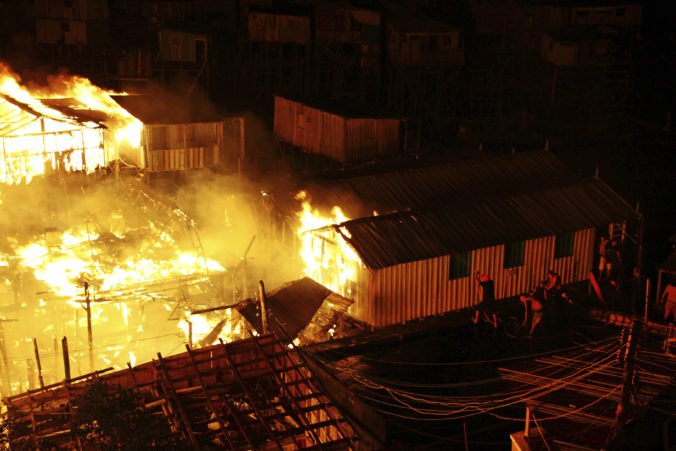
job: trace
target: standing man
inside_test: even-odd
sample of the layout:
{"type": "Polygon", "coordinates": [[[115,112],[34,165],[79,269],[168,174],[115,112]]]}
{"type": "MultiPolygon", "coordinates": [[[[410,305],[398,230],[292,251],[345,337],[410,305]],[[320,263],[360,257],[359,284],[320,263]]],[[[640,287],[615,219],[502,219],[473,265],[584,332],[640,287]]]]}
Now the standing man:
{"type": "Polygon", "coordinates": [[[475,279],[481,289],[482,296],[482,300],[477,306],[473,320],[474,325],[478,323],[480,314],[483,314],[491,323],[494,328],[497,329],[496,301],[495,296],[495,289],[493,280],[486,274],[481,274],[478,270],[475,274],[475,279]]]}
{"type": "Polygon", "coordinates": [[[619,243],[614,237],[605,247],[606,276],[612,286],[618,287],[619,280],[621,273],[621,268],[622,258],[619,243]]]}
{"type": "Polygon", "coordinates": [[[668,321],[670,317],[672,322],[676,322],[676,287],[672,278],[669,283],[669,284],[664,290],[662,295],[660,298],[660,303],[664,303],[664,322],[668,321]]]}

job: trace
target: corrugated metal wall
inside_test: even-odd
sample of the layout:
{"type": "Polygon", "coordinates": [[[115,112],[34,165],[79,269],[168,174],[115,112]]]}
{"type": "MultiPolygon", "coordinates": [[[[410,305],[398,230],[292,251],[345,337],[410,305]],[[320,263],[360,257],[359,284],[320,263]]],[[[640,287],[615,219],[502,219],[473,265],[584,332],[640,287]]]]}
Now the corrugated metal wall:
{"type": "Polygon", "coordinates": [[[223,162],[223,122],[213,122],[211,123],[177,124],[154,124],[145,126],[144,145],[147,150],[147,166],[149,170],[155,172],[188,169],[195,169],[213,166],[223,162]]]}
{"type": "Polygon", "coordinates": [[[399,151],[399,143],[400,123],[400,119],[347,119],[346,136],[347,140],[345,152],[344,161],[357,161],[386,155],[397,154],[399,151]]]}
{"type": "Polygon", "coordinates": [[[534,288],[541,281],[545,279],[548,270],[552,269],[561,274],[564,283],[570,283],[586,279],[592,265],[595,247],[595,231],[591,228],[575,232],[573,240],[573,256],[554,259],[555,236],[550,236],[526,241],[524,251],[524,266],[504,269],[504,245],[498,245],[472,251],[470,276],[454,280],[449,280],[450,255],[392,266],[376,271],[365,271],[360,275],[359,294],[350,310],[352,315],[377,327],[403,322],[472,306],[479,302],[480,294],[473,277],[475,270],[490,274],[496,285],[496,297],[501,298],[511,297],[534,288]]]}
{"type": "Polygon", "coordinates": [[[368,118],[361,119],[344,117],[280,97],[275,97],[274,134],[282,141],[303,149],[309,153],[320,154],[341,162],[365,160],[399,152],[400,119],[368,118]]]}

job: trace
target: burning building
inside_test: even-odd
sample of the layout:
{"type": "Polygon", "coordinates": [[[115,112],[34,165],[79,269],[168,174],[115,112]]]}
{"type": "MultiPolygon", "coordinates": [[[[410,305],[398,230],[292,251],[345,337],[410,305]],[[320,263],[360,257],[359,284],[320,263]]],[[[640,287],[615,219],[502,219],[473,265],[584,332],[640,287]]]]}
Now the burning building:
{"type": "MultiPolygon", "coordinates": [[[[11,71],[3,66],[0,73],[0,107],[3,151],[0,157],[0,232],[0,291],[4,295],[0,308],[0,387],[4,396],[36,386],[36,372],[40,372],[40,380],[58,381],[68,365],[67,378],[108,366],[118,368],[138,359],[149,359],[152,349],[169,353],[185,342],[207,344],[204,339],[218,323],[219,327],[211,342],[220,336],[228,340],[245,332],[238,316],[231,311],[214,319],[204,316],[189,318],[190,310],[224,304],[224,267],[203,249],[196,223],[173,202],[139,181],[144,172],[204,167],[223,162],[223,121],[195,117],[192,122],[157,123],[147,112],[142,123],[108,92],[79,77],[57,76],[50,78],[48,87],[25,88],[11,71]],[[61,336],[70,340],[69,356],[61,366],[61,336]],[[110,170],[122,166],[134,169],[113,177],[110,170]],[[165,133],[166,146],[158,145],[159,128],[165,133]]],[[[232,129],[243,139],[242,124],[232,120],[232,129]]],[[[236,145],[235,157],[239,156],[240,146],[236,145]]]]}
{"type": "Polygon", "coordinates": [[[10,184],[30,181],[34,176],[61,171],[79,171],[90,173],[107,164],[104,145],[104,128],[100,122],[85,113],[72,116],[66,116],[35,99],[20,87],[13,78],[0,74],[0,115],[2,122],[0,137],[3,151],[0,157],[0,183],[10,184]]]}
{"type": "Polygon", "coordinates": [[[479,302],[478,288],[472,279],[475,271],[490,274],[495,282],[497,298],[507,298],[536,287],[550,269],[557,271],[567,283],[586,280],[592,268],[598,232],[624,221],[634,225],[637,216],[634,210],[598,178],[582,179],[573,175],[548,151],[505,156],[483,156],[441,165],[341,179],[307,188],[309,198],[325,204],[342,206],[323,216],[306,201],[301,217],[301,251],[308,275],[326,286],[355,301],[350,311],[351,315],[375,326],[385,326],[473,306],[479,302]]]}

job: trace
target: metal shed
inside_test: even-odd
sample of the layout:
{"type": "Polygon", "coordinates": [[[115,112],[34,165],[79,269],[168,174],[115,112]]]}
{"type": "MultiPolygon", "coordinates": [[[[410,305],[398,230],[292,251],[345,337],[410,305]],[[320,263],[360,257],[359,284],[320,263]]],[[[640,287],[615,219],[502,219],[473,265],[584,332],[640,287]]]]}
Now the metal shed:
{"type": "Polygon", "coordinates": [[[362,161],[399,153],[401,149],[401,137],[402,119],[377,113],[367,114],[356,112],[352,113],[333,107],[324,108],[293,100],[280,96],[275,96],[274,107],[274,133],[280,141],[299,148],[306,152],[324,156],[343,163],[362,161]]]}
{"type": "Polygon", "coordinates": [[[359,188],[347,194],[358,198],[363,196],[362,211],[374,204],[375,197],[395,212],[378,216],[366,216],[316,231],[318,255],[329,257],[337,251],[330,246],[337,240],[347,241],[361,259],[362,268],[342,293],[355,300],[350,314],[375,326],[384,326],[472,306],[479,301],[479,293],[472,277],[475,271],[489,273],[495,282],[497,298],[510,297],[535,287],[551,268],[561,274],[565,283],[586,280],[592,268],[595,251],[596,227],[637,219],[634,210],[600,179],[576,180],[568,176],[550,153],[542,152],[520,160],[497,157],[471,169],[471,162],[457,163],[457,169],[447,168],[448,173],[432,168],[389,174],[382,185],[378,178],[360,180],[350,186],[359,188]],[[540,171],[534,162],[550,160],[540,171]],[[428,180],[424,176],[436,170],[440,171],[428,180]],[[488,189],[472,191],[472,185],[488,189]]]}

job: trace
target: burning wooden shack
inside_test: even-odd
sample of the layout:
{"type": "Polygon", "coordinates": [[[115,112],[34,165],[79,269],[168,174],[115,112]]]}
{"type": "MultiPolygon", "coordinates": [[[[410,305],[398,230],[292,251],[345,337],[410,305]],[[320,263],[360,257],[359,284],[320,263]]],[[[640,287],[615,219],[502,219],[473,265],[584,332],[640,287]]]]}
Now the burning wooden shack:
{"type": "Polygon", "coordinates": [[[402,148],[402,137],[405,121],[399,118],[378,113],[368,114],[350,111],[336,107],[321,107],[275,95],[274,108],[274,133],[281,143],[298,148],[310,154],[319,155],[341,163],[351,163],[398,154],[402,148]]]}
{"type": "Polygon", "coordinates": [[[107,161],[104,148],[104,127],[93,118],[83,114],[68,117],[38,101],[26,96],[20,100],[0,92],[0,119],[2,123],[0,130],[0,139],[3,151],[0,155],[0,183],[10,184],[28,182],[36,176],[58,172],[81,172],[90,173],[106,165],[107,161]]]}
{"type": "Polygon", "coordinates": [[[42,99],[41,101],[68,117],[84,117],[88,114],[99,119],[105,127],[104,142],[107,162],[119,161],[123,166],[141,169],[148,173],[162,173],[205,168],[220,168],[235,172],[240,168],[244,154],[244,119],[240,117],[225,117],[207,106],[196,108],[184,99],[170,96],[162,97],[139,95],[111,95],[107,95],[107,109],[99,105],[86,105],[78,98],[64,98],[42,99]],[[122,127],[119,123],[121,117],[125,121],[122,127]]]}
{"type": "Polygon", "coordinates": [[[584,179],[574,176],[548,151],[504,156],[484,156],[442,165],[350,178],[307,188],[310,199],[343,207],[324,219],[306,202],[301,218],[302,254],[307,274],[326,286],[355,301],[349,314],[375,326],[385,326],[473,306],[479,302],[478,288],[473,278],[475,271],[487,272],[494,279],[497,298],[507,298],[536,287],[550,268],[558,272],[566,284],[586,280],[592,267],[596,249],[597,228],[602,230],[610,225],[638,219],[635,211],[599,178],[584,179]]]}
{"type": "Polygon", "coordinates": [[[209,108],[197,109],[184,99],[174,99],[176,103],[148,96],[115,96],[113,99],[141,123],[139,159],[140,166],[152,173],[208,168],[227,168],[231,170],[237,170],[244,156],[244,119],[240,117],[224,117],[209,108]]]}

